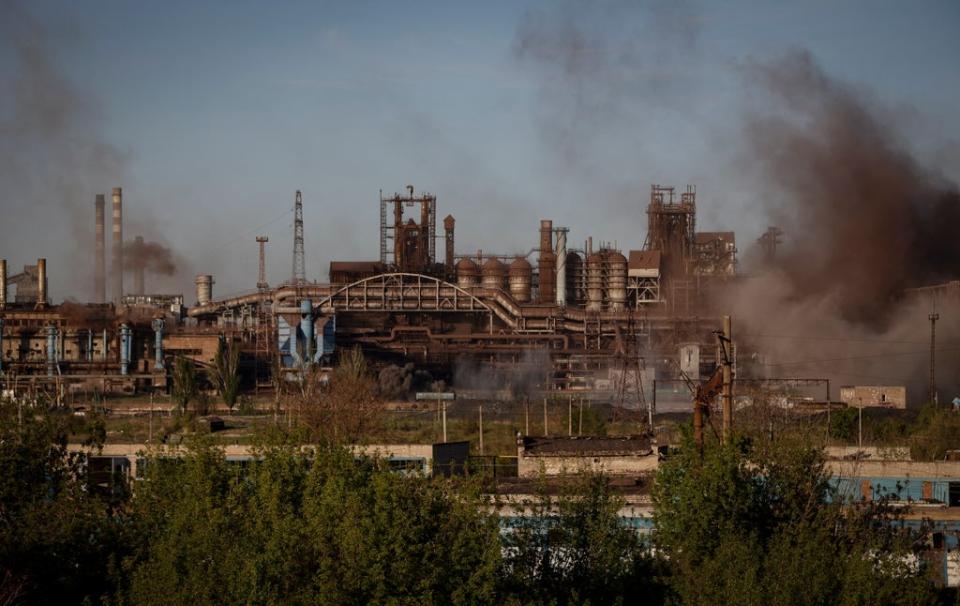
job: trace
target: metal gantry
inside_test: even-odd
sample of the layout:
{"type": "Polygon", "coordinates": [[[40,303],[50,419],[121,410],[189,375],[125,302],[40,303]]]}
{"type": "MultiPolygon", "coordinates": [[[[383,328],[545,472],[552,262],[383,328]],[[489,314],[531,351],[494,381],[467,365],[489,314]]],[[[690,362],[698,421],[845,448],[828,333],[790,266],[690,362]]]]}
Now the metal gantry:
{"type": "Polygon", "coordinates": [[[306,282],[305,273],[305,259],[304,246],[303,223],[302,196],[300,190],[296,190],[295,199],[294,239],[293,258],[292,283],[296,285],[302,285],[306,282]]]}

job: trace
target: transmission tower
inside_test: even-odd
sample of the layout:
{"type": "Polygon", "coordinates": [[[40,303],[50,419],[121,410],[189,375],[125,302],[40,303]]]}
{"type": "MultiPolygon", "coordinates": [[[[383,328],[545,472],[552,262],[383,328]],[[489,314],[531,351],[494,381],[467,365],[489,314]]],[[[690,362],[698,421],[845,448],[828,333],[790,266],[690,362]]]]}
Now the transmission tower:
{"type": "Polygon", "coordinates": [[[259,269],[257,287],[260,290],[264,290],[268,288],[268,284],[266,280],[265,267],[265,245],[270,239],[266,236],[257,236],[256,241],[259,246],[259,269]]]}
{"type": "Polygon", "coordinates": [[[301,192],[297,189],[295,199],[294,241],[293,256],[293,269],[292,282],[296,285],[303,285],[305,282],[305,270],[304,247],[303,225],[302,202],[301,192]]]}

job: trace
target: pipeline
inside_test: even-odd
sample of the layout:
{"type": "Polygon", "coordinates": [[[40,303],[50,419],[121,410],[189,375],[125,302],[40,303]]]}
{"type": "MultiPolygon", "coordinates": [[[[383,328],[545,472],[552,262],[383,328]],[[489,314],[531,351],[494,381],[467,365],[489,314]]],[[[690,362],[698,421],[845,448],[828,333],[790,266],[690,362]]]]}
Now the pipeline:
{"type": "Polygon", "coordinates": [[[127,375],[129,370],[130,356],[132,348],[131,345],[132,335],[130,327],[124,323],[120,328],[120,367],[121,375],[127,375]]]}
{"type": "Polygon", "coordinates": [[[163,319],[158,318],[153,320],[151,325],[155,334],[155,359],[154,370],[158,371],[162,371],[164,370],[162,341],[165,324],[163,319]]]}
{"type": "Polygon", "coordinates": [[[300,311],[301,319],[300,326],[304,334],[304,351],[303,360],[308,364],[312,362],[313,358],[312,354],[314,338],[313,331],[313,312],[312,301],[309,299],[303,299],[300,304],[300,311]]]}
{"type": "Polygon", "coordinates": [[[47,349],[46,353],[47,361],[47,377],[53,377],[57,370],[57,327],[51,324],[47,326],[46,332],[47,340],[47,349]]]}
{"type": "Polygon", "coordinates": [[[46,307],[47,303],[47,283],[46,262],[46,258],[39,258],[37,264],[37,274],[38,284],[36,305],[37,309],[42,309],[46,307]]]}

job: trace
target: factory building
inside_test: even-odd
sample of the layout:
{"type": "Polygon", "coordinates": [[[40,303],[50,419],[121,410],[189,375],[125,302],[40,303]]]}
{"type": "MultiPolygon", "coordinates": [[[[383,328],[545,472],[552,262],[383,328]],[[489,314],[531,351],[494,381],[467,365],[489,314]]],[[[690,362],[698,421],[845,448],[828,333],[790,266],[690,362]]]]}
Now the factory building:
{"type": "MultiPolygon", "coordinates": [[[[467,363],[534,372],[537,390],[591,391],[603,386],[667,376],[674,378],[682,351],[698,363],[689,374],[709,374],[716,365],[715,331],[719,314],[711,305],[711,286],[736,278],[736,246],[733,232],[696,233],[696,192],[691,186],[678,195],[673,188],[653,185],[647,207],[648,235],[642,247],[624,251],[583,234],[581,247],[571,239],[571,230],[545,218],[531,228],[532,249],[526,254],[456,250],[454,216],[442,219],[442,234],[437,235],[437,197],[408,187],[403,194],[381,195],[379,260],[333,260],[325,284],[304,279],[302,199],[297,191],[293,278],[270,288],[262,263],[267,238],[257,237],[262,260],[255,290],[227,298],[216,298],[214,274],[197,275],[195,297],[149,293],[149,265],[124,259],[122,189],[113,188],[112,260],[106,264],[105,196],[95,197],[93,238],[93,304],[49,305],[44,259],[11,276],[0,261],[0,355],[7,384],[12,376],[79,384],[122,385],[125,391],[164,388],[174,358],[186,357],[201,365],[211,364],[221,338],[240,344],[244,389],[270,387],[277,363],[285,372],[331,361],[338,348],[359,345],[373,365],[409,361],[445,377],[456,363],[467,363]],[[131,272],[133,292],[124,291],[124,271],[131,272]],[[112,284],[112,297],[107,301],[106,282],[112,284]]],[[[144,248],[143,239],[134,239],[132,252],[144,248]]],[[[648,386],[638,386],[637,394],[649,393],[648,386]]]]}

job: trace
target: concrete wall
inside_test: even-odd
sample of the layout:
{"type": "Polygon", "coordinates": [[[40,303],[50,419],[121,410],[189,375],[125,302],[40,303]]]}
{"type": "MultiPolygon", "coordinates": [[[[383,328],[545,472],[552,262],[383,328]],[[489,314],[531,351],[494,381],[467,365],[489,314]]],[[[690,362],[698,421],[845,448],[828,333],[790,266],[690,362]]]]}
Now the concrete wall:
{"type": "Polygon", "coordinates": [[[641,475],[655,472],[658,467],[658,458],[656,453],[644,456],[632,456],[628,455],[614,456],[533,456],[520,453],[518,460],[518,477],[536,477],[543,473],[548,476],[589,471],[595,472],[600,471],[613,475],[641,475]]]}
{"type": "Polygon", "coordinates": [[[850,406],[862,406],[906,409],[906,388],[902,386],[842,386],[840,392],[840,400],[850,406]]]}

